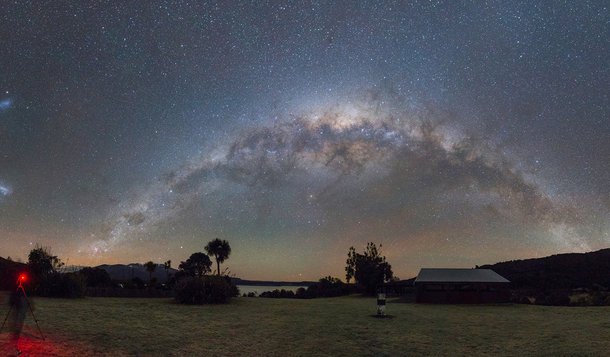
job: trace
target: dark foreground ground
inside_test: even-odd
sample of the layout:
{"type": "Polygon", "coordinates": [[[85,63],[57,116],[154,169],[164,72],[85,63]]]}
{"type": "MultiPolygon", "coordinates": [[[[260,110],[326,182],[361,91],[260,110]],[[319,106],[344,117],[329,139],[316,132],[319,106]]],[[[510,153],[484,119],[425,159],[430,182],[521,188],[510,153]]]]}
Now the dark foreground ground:
{"type": "MultiPolygon", "coordinates": [[[[394,318],[378,319],[370,316],[375,313],[375,299],[351,296],[338,298],[305,300],[250,298],[236,298],[231,304],[214,306],[182,306],[165,299],[91,298],[76,300],[33,298],[36,316],[47,339],[40,340],[29,312],[20,348],[29,356],[81,356],[85,355],[130,356],[323,356],[484,355],[608,355],[610,348],[610,307],[549,307],[524,305],[472,306],[440,305],[422,305],[389,301],[387,311],[394,318]]],[[[0,334],[0,345],[5,346],[9,336],[5,328],[0,334]]],[[[6,304],[0,308],[0,315],[3,320],[8,308],[6,304]]]]}

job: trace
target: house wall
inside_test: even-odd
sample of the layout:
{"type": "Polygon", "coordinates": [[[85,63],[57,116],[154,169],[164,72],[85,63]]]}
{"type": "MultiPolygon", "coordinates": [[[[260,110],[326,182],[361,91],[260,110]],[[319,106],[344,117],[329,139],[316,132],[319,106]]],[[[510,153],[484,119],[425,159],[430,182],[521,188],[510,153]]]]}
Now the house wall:
{"type": "Polygon", "coordinates": [[[416,283],[416,302],[421,303],[440,303],[457,304],[461,303],[468,304],[502,303],[509,302],[510,298],[510,292],[507,283],[416,283]]]}

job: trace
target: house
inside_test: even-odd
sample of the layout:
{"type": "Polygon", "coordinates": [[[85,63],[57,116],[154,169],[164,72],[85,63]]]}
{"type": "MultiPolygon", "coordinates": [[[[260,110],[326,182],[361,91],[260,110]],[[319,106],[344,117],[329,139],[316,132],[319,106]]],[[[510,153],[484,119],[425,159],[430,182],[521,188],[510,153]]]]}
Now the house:
{"type": "Polygon", "coordinates": [[[488,269],[452,269],[422,268],[414,282],[415,290],[415,301],[419,303],[445,303],[449,304],[464,303],[480,304],[487,303],[503,303],[508,302],[510,298],[509,281],[492,270],[488,269]]]}

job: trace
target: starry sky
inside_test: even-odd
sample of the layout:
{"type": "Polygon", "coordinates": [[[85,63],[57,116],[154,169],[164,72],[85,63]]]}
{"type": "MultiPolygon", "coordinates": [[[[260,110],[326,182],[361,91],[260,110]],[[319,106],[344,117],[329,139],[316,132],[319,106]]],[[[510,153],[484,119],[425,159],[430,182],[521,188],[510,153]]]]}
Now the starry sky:
{"type": "Polygon", "coordinates": [[[610,12],[605,1],[431,1],[243,2],[213,1],[81,2],[6,1],[0,12],[0,255],[24,260],[35,243],[48,246],[68,264],[85,265],[173,260],[175,266],[216,236],[229,241],[234,251],[225,265],[238,277],[253,279],[313,280],[329,274],[343,278],[347,250],[352,245],[362,249],[369,240],[380,243],[397,276],[409,279],[422,267],[466,267],[506,260],[610,247],[610,12]]]}

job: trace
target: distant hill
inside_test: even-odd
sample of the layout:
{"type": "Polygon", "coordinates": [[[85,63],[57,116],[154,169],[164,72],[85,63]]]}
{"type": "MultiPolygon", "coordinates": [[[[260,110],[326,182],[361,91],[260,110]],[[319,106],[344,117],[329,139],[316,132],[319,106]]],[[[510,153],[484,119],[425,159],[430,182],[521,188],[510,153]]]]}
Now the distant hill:
{"type": "Polygon", "coordinates": [[[516,260],[481,266],[479,268],[491,269],[510,280],[513,288],[547,289],[562,289],[591,288],[597,286],[610,287],[610,249],[604,249],[586,253],[572,253],[552,255],[547,257],[521,260],[516,260]]]}
{"type": "MultiPolygon", "coordinates": [[[[149,277],[148,273],[143,265],[138,263],[134,263],[132,264],[123,264],[105,265],[107,264],[96,266],[99,268],[106,270],[113,280],[131,280],[132,278],[137,277],[145,281],[148,281],[149,277]]],[[[270,281],[248,280],[237,278],[232,278],[232,282],[237,285],[270,286],[307,286],[314,283],[309,281],[294,282],[278,281],[270,281]]],[[[165,282],[166,278],[166,273],[162,265],[158,265],[153,275],[161,283],[165,282]]],[[[178,270],[170,267],[170,275],[175,274],[178,270]]]]}
{"type": "MultiPolygon", "coordinates": [[[[145,267],[141,264],[119,264],[109,265],[106,264],[95,267],[106,270],[113,280],[119,280],[128,281],[136,277],[141,279],[146,282],[149,280],[149,274],[145,267]]],[[[158,282],[163,283],[167,280],[167,274],[162,264],[158,264],[157,267],[152,275],[152,277],[156,278],[158,282]]],[[[169,268],[169,274],[172,275],[178,271],[173,268],[169,268]]]]}

